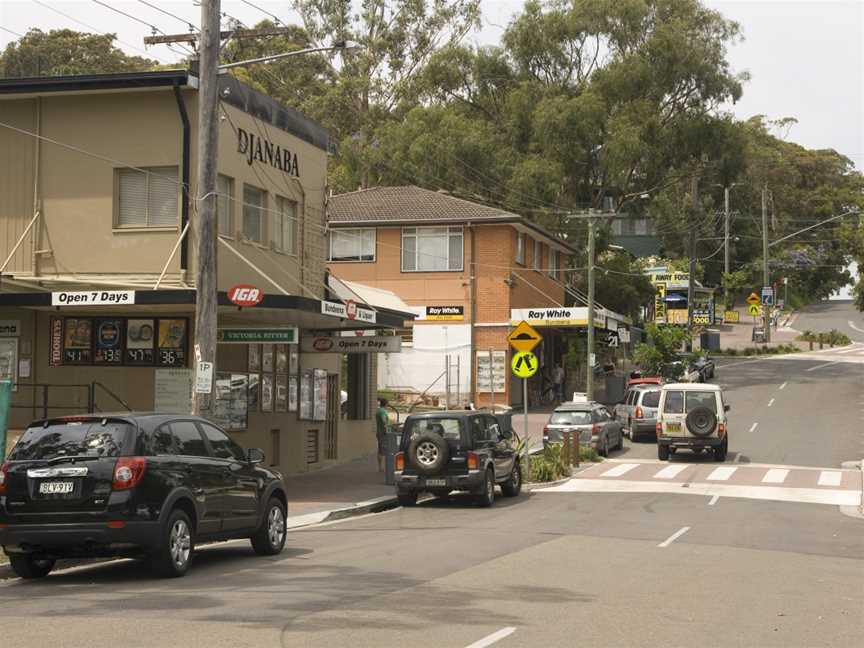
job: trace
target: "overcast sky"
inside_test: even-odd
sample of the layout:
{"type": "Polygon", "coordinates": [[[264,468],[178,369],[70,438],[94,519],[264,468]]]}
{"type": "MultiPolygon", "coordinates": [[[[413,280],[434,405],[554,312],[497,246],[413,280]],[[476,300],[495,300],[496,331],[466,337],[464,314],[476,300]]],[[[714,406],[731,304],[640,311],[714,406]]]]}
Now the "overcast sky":
{"type": "MultiPolygon", "coordinates": [[[[787,138],[811,148],[833,148],[852,159],[861,170],[864,166],[864,0],[703,0],[707,4],[740,24],[746,40],[732,48],[729,55],[734,69],[751,73],[751,80],[746,86],[742,100],[732,108],[741,119],[763,113],[772,118],[795,117],[800,122],[789,131],[787,138]]],[[[49,9],[59,10],[88,25],[92,30],[115,32],[123,42],[118,45],[130,54],[142,54],[142,38],[150,33],[150,28],[90,0],[0,0],[0,27],[22,34],[34,26],[44,30],[66,27],[88,29],[49,9]]],[[[520,0],[483,0],[484,28],[471,38],[482,44],[497,44],[504,27],[524,3],[520,0]]],[[[186,31],[183,23],[136,0],[103,0],[108,4],[168,33],[186,31]]],[[[147,0],[151,4],[198,24],[200,9],[191,1],[147,0]]],[[[239,0],[222,0],[222,10],[249,25],[268,16],[239,0]]],[[[288,22],[298,20],[286,0],[250,0],[255,4],[288,22]]],[[[180,57],[165,46],[150,48],[148,54],[165,62],[177,61],[180,57]]],[[[0,30],[0,47],[17,38],[11,32],[0,30]]]]}

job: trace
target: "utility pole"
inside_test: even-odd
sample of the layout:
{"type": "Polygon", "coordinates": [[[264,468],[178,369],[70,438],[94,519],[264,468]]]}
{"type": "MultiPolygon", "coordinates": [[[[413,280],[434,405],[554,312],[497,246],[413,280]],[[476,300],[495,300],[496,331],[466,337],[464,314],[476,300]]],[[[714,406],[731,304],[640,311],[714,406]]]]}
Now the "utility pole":
{"type": "MultiPolygon", "coordinates": [[[[692,334],[693,324],[693,304],[695,296],[696,252],[696,222],[699,209],[699,180],[698,175],[694,174],[691,180],[691,192],[693,212],[690,219],[688,250],[689,262],[688,294],[687,317],[687,332],[692,334]]],[[[686,344],[688,352],[692,351],[692,337],[689,337],[686,344]]]]}
{"type": "Polygon", "coordinates": [[[730,232],[730,186],[724,186],[724,214],[725,218],[724,227],[724,274],[730,274],[730,250],[729,246],[730,232]]]}
{"type": "MultiPolygon", "coordinates": [[[[220,39],[220,0],[201,0],[201,20],[198,103],[197,204],[193,229],[197,245],[195,286],[196,292],[195,328],[196,354],[200,349],[200,358],[195,362],[210,362],[215,367],[217,343],[217,269],[216,264],[217,244],[215,214],[217,198],[215,194],[218,150],[218,104],[218,74],[220,39]]],[[[212,411],[212,394],[196,394],[193,398],[193,414],[205,416],[212,411]]]]}
{"type": "MultiPolygon", "coordinates": [[[[767,204],[767,184],[762,189],[761,199],[762,217],[763,253],[763,286],[769,286],[769,263],[768,256],[769,252],[768,233],[767,204]]],[[[770,342],[771,338],[770,325],[770,307],[766,303],[763,307],[763,323],[766,342],[770,342]]]]}
{"type": "MultiPolygon", "coordinates": [[[[593,400],[594,380],[594,333],[595,291],[595,230],[593,217],[588,217],[588,296],[587,329],[587,368],[586,395],[589,400],[593,400]]],[[[577,454],[579,448],[577,439],[577,454]]]]}

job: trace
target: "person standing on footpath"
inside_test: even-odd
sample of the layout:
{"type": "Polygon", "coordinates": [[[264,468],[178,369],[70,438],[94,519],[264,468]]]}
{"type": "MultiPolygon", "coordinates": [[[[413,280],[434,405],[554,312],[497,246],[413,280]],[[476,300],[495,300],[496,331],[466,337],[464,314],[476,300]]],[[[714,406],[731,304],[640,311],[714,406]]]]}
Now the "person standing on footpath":
{"type": "Polygon", "coordinates": [[[379,400],[379,407],[376,412],[376,430],[378,461],[378,472],[384,472],[384,460],[386,453],[386,435],[390,429],[390,422],[389,415],[387,411],[388,401],[383,398],[379,400]]]}
{"type": "Polygon", "coordinates": [[[555,394],[556,398],[559,402],[563,402],[564,397],[563,394],[565,375],[564,370],[559,361],[555,366],[552,372],[552,377],[555,390],[555,394]]]}

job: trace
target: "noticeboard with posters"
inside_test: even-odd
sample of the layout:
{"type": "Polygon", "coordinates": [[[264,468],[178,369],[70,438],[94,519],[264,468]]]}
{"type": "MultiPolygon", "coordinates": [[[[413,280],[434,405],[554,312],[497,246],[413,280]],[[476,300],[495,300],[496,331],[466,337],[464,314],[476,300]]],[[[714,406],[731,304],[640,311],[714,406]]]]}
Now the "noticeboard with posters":
{"type": "Polygon", "coordinates": [[[66,318],[64,324],[64,343],[63,364],[90,364],[92,360],[92,318],[66,318]]]}
{"type": "Polygon", "coordinates": [[[271,374],[263,374],[261,381],[261,412],[273,412],[274,383],[273,378],[271,374]]]}
{"type": "Polygon", "coordinates": [[[255,373],[249,374],[248,389],[248,412],[257,412],[259,407],[260,400],[261,378],[260,374],[255,373]]]}
{"type": "Polygon", "coordinates": [[[288,375],[288,412],[297,412],[298,408],[298,384],[299,380],[297,375],[288,375]]]}
{"type": "Polygon", "coordinates": [[[290,375],[297,376],[299,372],[299,350],[298,345],[294,344],[288,346],[289,361],[288,364],[288,372],[290,375]]]}
{"type": "Polygon", "coordinates": [[[322,421],[326,419],[327,407],[328,385],[328,375],[326,370],[322,369],[313,369],[314,378],[313,391],[313,406],[312,419],[318,421],[322,421]]]}
{"type": "Polygon", "coordinates": [[[248,347],[248,370],[251,372],[257,372],[261,371],[261,349],[260,345],[254,344],[250,344],[248,347]]]}
{"type": "Polygon", "coordinates": [[[299,385],[299,418],[303,420],[313,420],[314,408],[313,410],[314,373],[312,369],[304,369],[300,376],[299,385]]]}
{"type": "Polygon", "coordinates": [[[286,373],[288,370],[288,354],[287,345],[283,344],[277,344],[275,347],[275,371],[278,373],[286,373]]]}
{"type": "Polygon", "coordinates": [[[215,384],[215,399],[213,409],[213,420],[226,430],[246,430],[248,423],[248,404],[249,374],[235,374],[224,372],[217,372],[215,384]]]}
{"type": "Polygon", "coordinates": [[[268,373],[274,370],[274,344],[264,344],[262,347],[262,371],[268,373]]]}
{"type": "Polygon", "coordinates": [[[275,379],[275,412],[288,412],[288,385],[287,376],[283,375],[277,375],[275,379]]]}

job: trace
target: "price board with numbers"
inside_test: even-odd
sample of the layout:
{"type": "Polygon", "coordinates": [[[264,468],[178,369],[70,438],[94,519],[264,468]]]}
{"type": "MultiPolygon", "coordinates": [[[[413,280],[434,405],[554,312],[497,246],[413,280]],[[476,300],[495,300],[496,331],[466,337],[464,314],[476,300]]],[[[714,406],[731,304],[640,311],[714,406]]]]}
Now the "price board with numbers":
{"type": "Polygon", "coordinates": [[[189,327],[187,318],[136,318],[106,317],[100,318],[67,317],[55,319],[57,323],[56,330],[52,329],[52,345],[56,336],[59,359],[54,365],[144,366],[175,367],[186,367],[188,363],[188,343],[189,327]]]}

